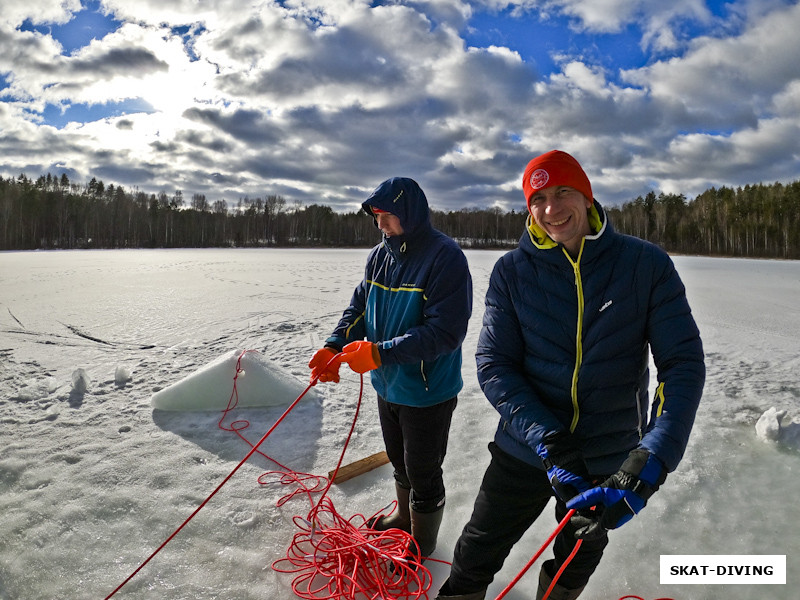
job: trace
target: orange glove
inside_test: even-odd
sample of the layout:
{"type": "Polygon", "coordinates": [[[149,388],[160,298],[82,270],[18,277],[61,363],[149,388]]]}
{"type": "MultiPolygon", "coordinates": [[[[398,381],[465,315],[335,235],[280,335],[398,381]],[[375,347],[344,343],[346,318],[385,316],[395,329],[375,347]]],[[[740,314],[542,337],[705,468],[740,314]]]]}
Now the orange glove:
{"type": "Polygon", "coordinates": [[[337,354],[334,350],[328,347],[324,347],[316,351],[307,366],[311,369],[310,381],[331,382],[337,383],[340,381],[339,374],[339,369],[341,362],[338,358],[330,362],[337,354]]]}
{"type": "Polygon", "coordinates": [[[340,356],[340,361],[348,363],[352,370],[358,373],[364,373],[376,369],[381,365],[381,361],[377,345],[374,343],[362,340],[350,343],[344,347],[340,356]]]}

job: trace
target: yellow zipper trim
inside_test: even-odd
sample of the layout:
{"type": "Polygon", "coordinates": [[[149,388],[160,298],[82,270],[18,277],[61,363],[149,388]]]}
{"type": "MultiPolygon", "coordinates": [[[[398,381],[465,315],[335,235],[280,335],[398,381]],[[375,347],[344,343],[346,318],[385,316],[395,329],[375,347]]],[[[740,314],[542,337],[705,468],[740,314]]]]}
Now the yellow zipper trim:
{"type": "Polygon", "coordinates": [[[396,292],[425,292],[424,288],[413,287],[407,286],[394,287],[394,288],[381,284],[371,280],[367,280],[367,284],[380,288],[387,291],[396,292]]]}
{"type": "Polygon", "coordinates": [[[352,324],[346,329],[345,334],[346,338],[349,338],[352,328],[364,317],[363,312],[362,314],[358,316],[352,324]]]}
{"type": "Polygon", "coordinates": [[[571,389],[571,397],[573,408],[573,418],[570,427],[570,433],[574,432],[577,426],[580,415],[580,411],[578,401],[578,378],[580,369],[582,362],[582,332],[584,317],[584,299],[582,285],[582,280],[580,270],[580,262],[584,246],[584,241],[582,241],[580,251],[576,261],[573,261],[566,249],[562,249],[566,256],[573,266],[574,272],[578,305],[576,335],[576,359],[573,373],[571,389]]]}
{"type": "Polygon", "coordinates": [[[658,406],[656,416],[659,417],[662,415],[663,407],[665,402],[664,387],[664,381],[658,387],[656,393],[656,399],[658,399],[658,406]]]}

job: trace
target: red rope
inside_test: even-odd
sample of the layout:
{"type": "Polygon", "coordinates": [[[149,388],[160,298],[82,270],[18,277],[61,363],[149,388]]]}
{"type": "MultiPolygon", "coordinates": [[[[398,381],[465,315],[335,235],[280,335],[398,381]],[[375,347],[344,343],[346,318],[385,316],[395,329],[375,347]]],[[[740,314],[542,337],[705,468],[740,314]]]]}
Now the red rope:
{"type": "Polygon", "coordinates": [[[422,564],[425,557],[420,556],[419,548],[411,535],[401,530],[375,531],[365,524],[381,514],[385,508],[368,519],[358,514],[348,520],[338,514],[327,494],[343,461],[345,452],[353,434],[363,398],[363,374],[360,381],[359,397],[353,421],[333,476],[330,480],[325,477],[295,472],[257,449],[268,438],[318,380],[314,379],[256,444],[251,444],[242,432],[251,425],[246,419],[236,420],[228,426],[223,425],[225,418],[238,404],[237,380],[242,371],[241,360],[250,350],[246,350],[238,357],[231,395],[218,425],[221,429],[233,432],[252,448],[249,452],[182,524],[104,600],[111,598],[140,571],[185,527],[253,454],[257,453],[278,465],[281,471],[268,471],[257,479],[262,485],[278,482],[284,485],[296,484],[296,488],[278,500],[279,507],[298,494],[306,494],[313,505],[306,518],[297,516],[292,519],[300,531],[295,534],[285,557],[274,562],[273,569],[283,573],[297,573],[291,587],[298,597],[319,600],[351,600],[359,592],[370,598],[391,600],[416,599],[427,600],[432,580],[430,573],[422,564]],[[312,495],[322,489],[322,495],[315,504],[312,495]]]}
{"type": "MultiPolygon", "coordinates": [[[[234,433],[260,455],[278,466],[281,471],[270,471],[261,475],[258,480],[260,484],[267,485],[276,482],[268,479],[272,476],[278,476],[276,481],[284,485],[298,484],[294,490],[278,500],[277,505],[281,506],[298,494],[306,494],[312,503],[311,494],[319,492],[323,490],[327,491],[329,484],[326,477],[305,473],[298,473],[256,448],[263,442],[260,442],[254,446],[242,433],[251,426],[247,419],[239,419],[232,422],[228,425],[223,424],[228,414],[236,408],[239,400],[237,384],[240,375],[243,371],[241,364],[242,359],[247,353],[258,352],[254,350],[245,350],[240,355],[237,360],[231,395],[226,408],[222,411],[222,415],[218,423],[220,429],[234,433]]],[[[316,384],[316,379],[309,384],[303,395],[316,384]]]]}
{"type": "MultiPolygon", "coordinates": [[[[275,423],[252,448],[248,453],[193,512],[155,551],[114,590],[104,599],[107,600],[113,596],[129,581],[179,533],[199,512],[211,499],[232,477],[257,450],[258,447],[265,441],[305,395],[316,381],[312,381],[305,389],[287,409],[275,423]]],[[[240,360],[236,365],[238,370],[240,360]]]]}
{"type": "MultiPolygon", "coordinates": [[[[313,380],[256,444],[251,444],[242,433],[251,424],[244,419],[234,421],[228,426],[223,425],[225,418],[238,404],[237,380],[242,371],[241,360],[250,350],[245,350],[238,357],[231,396],[217,425],[222,429],[233,432],[251,447],[250,451],[181,525],[104,600],[111,598],[174,538],[256,452],[279,466],[282,471],[268,471],[258,478],[259,483],[265,485],[277,482],[283,485],[297,484],[295,488],[277,501],[279,507],[298,494],[305,494],[313,505],[306,518],[295,516],[293,520],[299,531],[294,535],[285,557],[275,561],[271,567],[277,572],[296,575],[291,586],[296,596],[309,600],[350,600],[361,594],[370,599],[399,600],[429,600],[428,591],[432,584],[431,574],[422,564],[427,557],[421,556],[417,543],[409,533],[398,529],[379,531],[370,528],[367,524],[383,514],[384,508],[368,518],[358,514],[347,520],[339,514],[327,494],[340,467],[355,428],[363,397],[363,374],[360,380],[359,396],[354,417],[332,478],[295,472],[257,449],[268,438],[317,381],[313,380]],[[322,494],[315,504],[312,495],[321,490],[322,494]]],[[[536,554],[495,600],[500,600],[507,594],[550,544],[576,511],[572,510],[564,518],[536,554]]],[[[581,544],[579,540],[566,562],[555,576],[547,597],[566,566],[577,552],[581,544]]]]}
{"type": "Polygon", "coordinates": [[[543,596],[541,600],[547,600],[567,566],[568,566],[579,550],[583,540],[579,539],[576,543],[571,552],[553,578],[549,586],[543,596]]]}
{"type": "MultiPolygon", "coordinates": [[[[285,557],[275,561],[272,566],[276,572],[295,575],[291,588],[297,597],[312,600],[348,600],[362,594],[369,598],[379,598],[388,600],[415,599],[428,599],[427,592],[433,583],[430,573],[422,564],[423,560],[416,542],[409,533],[396,529],[377,531],[368,527],[383,511],[367,518],[360,514],[347,519],[338,513],[327,494],[340,468],[354,431],[362,403],[364,381],[361,375],[358,399],[354,416],[338,462],[330,479],[293,471],[268,456],[261,454],[279,466],[282,471],[269,471],[258,477],[261,484],[277,483],[297,486],[278,501],[279,507],[298,494],[306,494],[313,505],[306,517],[295,516],[293,522],[299,531],[294,535],[285,557]],[[311,496],[323,487],[322,494],[315,504],[311,496]]],[[[235,421],[228,427],[222,426],[225,416],[239,403],[236,383],[241,367],[242,354],[239,359],[231,398],[220,422],[222,428],[234,432],[248,444],[242,432],[250,425],[244,420],[235,421]]]]}
{"type": "MultiPolygon", "coordinates": [[[[576,511],[572,508],[560,522],[556,528],[540,548],[511,582],[502,591],[494,600],[500,600],[505,597],[508,593],[518,582],[552,542],[560,531],[564,528],[576,511]]],[[[581,545],[582,540],[578,540],[573,551],[555,577],[554,577],[550,587],[542,600],[547,598],[552,588],[555,584],[566,566],[572,559],[581,545]]]]}
{"type": "MultiPolygon", "coordinates": [[[[285,557],[275,561],[272,566],[277,573],[295,574],[292,589],[297,597],[309,600],[349,600],[361,594],[368,598],[379,598],[387,600],[421,599],[428,600],[427,592],[433,583],[430,573],[422,564],[425,559],[420,554],[418,545],[410,534],[397,528],[378,532],[366,524],[377,521],[384,509],[367,518],[359,514],[347,519],[337,512],[327,493],[340,468],[355,428],[363,398],[363,375],[361,375],[358,400],[354,417],[337,465],[320,498],[305,518],[297,516],[293,520],[299,531],[294,535],[285,557]]],[[[294,482],[293,472],[268,472],[261,476],[260,483],[265,476],[278,475],[282,484],[294,482]]],[[[303,485],[299,482],[298,490],[284,497],[282,502],[293,496],[303,485]]]]}
{"type": "Polygon", "coordinates": [[[370,520],[359,514],[345,520],[337,511],[329,498],[325,497],[310,511],[307,520],[296,516],[294,520],[299,531],[295,534],[285,557],[273,562],[273,569],[277,572],[296,575],[291,585],[296,597],[315,600],[355,599],[359,593],[368,598],[395,599],[429,598],[427,594],[432,582],[430,573],[423,565],[418,546],[409,534],[398,529],[375,531],[365,524],[370,520]]]}

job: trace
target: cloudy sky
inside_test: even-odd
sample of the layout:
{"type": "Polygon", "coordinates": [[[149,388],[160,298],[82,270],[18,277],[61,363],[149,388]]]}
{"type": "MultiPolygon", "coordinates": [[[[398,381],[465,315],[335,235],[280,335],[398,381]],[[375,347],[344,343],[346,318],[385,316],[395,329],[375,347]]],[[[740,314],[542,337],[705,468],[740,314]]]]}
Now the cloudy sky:
{"type": "Polygon", "coordinates": [[[289,203],[326,203],[338,211],[352,210],[383,179],[399,174],[418,180],[435,209],[478,207],[524,208],[520,179],[528,159],[555,147],[570,152],[585,166],[598,201],[617,205],[653,190],[694,196],[710,187],[800,180],[800,3],[786,0],[518,0],[420,0],[414,1],[310,0],[4,0],[0,23],[0,175],[67,175],[76,184],[95,178],[132,190],[205,195],[210,201],[282,195],[289,203]]]}

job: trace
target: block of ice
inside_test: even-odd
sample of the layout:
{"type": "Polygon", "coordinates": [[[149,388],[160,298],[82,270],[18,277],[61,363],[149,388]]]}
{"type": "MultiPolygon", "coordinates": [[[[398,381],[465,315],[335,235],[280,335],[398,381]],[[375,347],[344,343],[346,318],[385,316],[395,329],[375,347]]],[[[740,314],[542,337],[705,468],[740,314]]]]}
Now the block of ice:
{"type": "Polygon", "coordinates": [[[764,412],[758,420],[755,427],[758,437],[766,441],[777,441],[781,435],[781,420],[786,414],[785,410],[778,410],[774,407],[772,407],[764,412]]]}
{"type": "Polygon", "coordinates": [[[72,374],[72,392],[76,394],[83,394],[87,391],[91,381],[89,376],[83,368],[77,368],[72,374]]]}
{"type": "MultiPolygon", "coordinates": [[[[223,410],[228,406],[237,369],[237,362],[241,355],[240,372],[236,381],[239,407],[273,406],[289,404],[302,393],[307,385],[281,369],[258,352],[249,351],[242,355],[242,350],[234,350],[197,370],[184,378],[157,392],[151,397],[151,406],[156,409],[175,411],[223,410]]],[[[313,388],[306,396],[319,399],[313,388]]]]}

